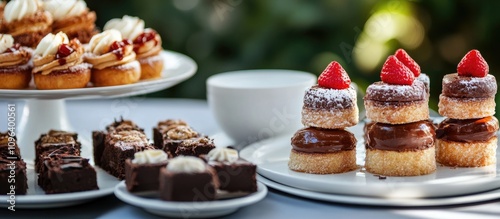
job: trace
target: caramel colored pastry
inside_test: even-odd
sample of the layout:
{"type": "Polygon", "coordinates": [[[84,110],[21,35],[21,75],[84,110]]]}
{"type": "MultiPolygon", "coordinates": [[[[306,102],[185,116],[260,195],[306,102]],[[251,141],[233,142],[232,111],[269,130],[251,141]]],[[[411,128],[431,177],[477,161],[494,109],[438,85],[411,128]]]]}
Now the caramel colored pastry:
{"type": "Polygon", "coordinates": [[[77,39],[69,41],[67,36],[64,33],[60,32],[55,35],[50,33],[45,37],[42,40],[34,52],[34,66],[33,71],[35,84],[38,89],[64,89],[81,88],[86,87],[90,79],[90,70],[91,66],[87,63],[83,63],[83,47],[77,39]]]}
{"type": "Polygon", "coordinates": [[[92,76],[91,80],[94,86],[109,86],[129,84],[137,82],[140,78],[140,65],[136,58],[132,43],[128,40],[123,40],[120,32],[116,30],[112,29],[93,36],[89,44],[90,48],[89,49],[90,54],[85,58],[87,62],[93,65],[92,72],[92,76]]]}
{"type": "Polygon", "coordinates": [[[52,26],[53,20],[52,15],[41,7],[42,3],[37,0],[12,0],[6,4],[3,16],[3,22],[6,32],[14,37],[15,42],[19,43],[23,46],[34,48],[36,47],[43,37],[52,31],[51,24],[52,26]]]}
{"type": "Polygon", "coordinates": [[[160,54],[162,50],[161,44],[162,44],[161,38],[155,30],[148,28],[144,30],[144,21],[138,18],[125,15],[120,19],[116,18],[109,21],[104,25],[104,30],[115,29],[121,32],[123,38],[133,41],[134,51],[137,55],[137,59],[140,63],[141,67],[141,79],[147,79],[160,78],[162,73],[164,62],[160,54]]]}
{"type": "Polygon", "coordinates": [[[436,132],[436,156],[437,162],[447,166],[468,167],[478,167],[491,165],[496,163],[497,133],[499,126],[498,120],[495,117],[491,116],[486,118],[476,119],[459,120],[455,119],[446,119],[440,123],[436,132]]]}
{"type": "Polygon", "coordinates": [[[32,62],[30,61],[32,54],[32,50],[28,48],[19,46],[21,44],[14,43],[14,39],[11,35],[7,34],[0,34],[0,89],[22,89],[28,87],[31,79],[32,62]]]}
{"type": "Polygon", "coordinates": [[[366,95],[364,98],[364,102],[366,110],[366,117],[375,122],[393,124],[401,124],[414,122],[429,119],[428,100],[424,85],[420,80],[415,80],[412,85],[400,85],[390,84],[383,82],[377,82],[369,86],[366,91],[366,95]]]}
{"type": "Polygon", "coordinates": [[[357,168],[356,163],[356,139],[352,133],[342,129],[320,129],[311,127],[298,130],[291,139],[292,149],[288,166],[291,170],[308,173],[319,174],[328,174],[348,172],[357,168]]]}
{"type": "Polygon", "coordinates": [[[461,76],[456,73],[454,74],[449,74],[444,76],[442,84],[442,93],[439,98],[439,113],[443,116],[456,119],[462,119],[481,118],[491,116],[495,114],[495,95],[497,91],[497,86],[495,77],[489,73],[484,77],[477,77],[461,76]]]}
{"type": "Polygon", "coordinates": [[[415,176],[429,174],[436,170],[434,140],[435,132],[433,124],[429,121],[419,121],[419,122],[395,125],[379,123],[375,123],[367,127],[366,138],[366,150],[365,167],[368,172],[386,176],[415,176]]]}
{"type": "Polygon", "coordinates": [[[3,15],[4,15],[4,11],[6,3],[5,1],[0,1],[0,33],[4,33],[6,32],[5,27],[5,25],[3,21],[4,20],[3,15]]]}
{"type": "Polygon", "coordinates": [[[96,17],[96,13],[88,9],[85,1],[81,0],[66,0],[62,1],[58,0],[48,0],[44,2],[44,8],[52,14],[54,21],[52,25],[53,33],[63,32],[68,35],[69,39],[78,38],[80,42],[84,44],[88,43],[93,35],[97,34],[97,30],[95,25],[96,17]]]}

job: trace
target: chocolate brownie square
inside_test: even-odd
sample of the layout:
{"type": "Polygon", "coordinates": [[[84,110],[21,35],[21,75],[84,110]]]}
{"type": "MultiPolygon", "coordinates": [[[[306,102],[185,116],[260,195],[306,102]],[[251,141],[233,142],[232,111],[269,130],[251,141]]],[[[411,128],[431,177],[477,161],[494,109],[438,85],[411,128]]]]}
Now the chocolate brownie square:
{"type": "Polygon", "coordinates": [[[77,134],[69,132],[61,131],[50,130],[47,134],[42,134],[40,138],[35,142],[35,170],[38,172],[42,164],[43,157],[57,150],[63,148],[67,148],[61,151],[71,151],[72,153],[71,155],[79,156],[81,148],[81,143],[77,141],[77,134]]]}
{"type": "Polygon", "coordinates": [[[98,189],[96,173],[95,169],[89,164],[89,160],[78,156],[64,155],[54,155],[44,161],[44,167],[40,172],[38,180],[38,185],[48,194],[63,193],[83,191],[94,190],[98,189]]]}
{"type": "Polygon", "coordinates": [[[178,145],[176,150],[175,152],[176,156],[182,155],[187,156],[194,156],[199,157],[197,156],[208,154],[211,150],[215,148],[215,146],[213,140],[208,138],[209,137],[199,137],[201,138],[188,139],[183,141],[178,145]]]}
{"type": "Polygon", "coordinates": [[[6,158],[10,157],[11,158],[15,158],[13,157],[20,159],[21,157],[20,150],[17,144],[17,139],[15,136],[11,136],[6,132],[4,133],[0,132],[0,157],[6,158]]]}
{"type": "Polygon", "coordinates": [[[159,191],[159,181],[160,169],[166,166],[169,161],[165,161],[158,163],[151,163],[141,164],[133,163],[131,159],[127,159],[125,165],[125,181],[127,188],[129,192],[136,192],[159,191]]]}
{"type": "Polygon", "coordinates": [[[163,127],[159,127],[153,130],[155,134],[154,133],[155,139],[155,146],[157,149],[161,149],[168,153],[170,157],[177,157],[177,149],[180,144],[186,140],[200,137],[202,135],[191,128],[187,126],[181,125],[177,126],[163,127]]]}
{"type": "Polygon", "coordinates": [[[0,157],[0,195],[22,195],[26,194],[28,187],[27,183],[26,166],[25,162],[21,159],[13,160],[15,159],[8,159],[0,157]]]}

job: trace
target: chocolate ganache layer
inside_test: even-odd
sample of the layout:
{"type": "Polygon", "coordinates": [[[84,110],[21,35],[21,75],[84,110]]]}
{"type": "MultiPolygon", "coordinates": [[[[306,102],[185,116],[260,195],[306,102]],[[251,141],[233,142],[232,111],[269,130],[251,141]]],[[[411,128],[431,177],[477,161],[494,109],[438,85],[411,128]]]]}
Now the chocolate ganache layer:
{"type": "Polygon", "coordinates": [[[499,124],[498,120],[494,117],[490,116],[491,117],[487,117],[479,119],[469,119],[465,120],[449,119],[451,118],[446,119],[440,123],[436,132],[436,138],[443,140],[459,142],[468,142],[487,141],[496,136],[496,134],[499,128],[499,124]]]}
{"type": "Polygon", "coordinates": [[[354,135],[350,132],[345,130],[339,129],[321,129],[311,127],[298,130],[292,138],[291,142],[293,149],[300,152],[311,153],[332,153],[336,152],[353,150],[355,148],[357,141],[354,135]]]}
{"type": "Polygon", "coordinates": [[[368,100],[386,102],[407,102],[420,101],[426,98],[427,94],[424,83],[418,80],[415,80],[412,85],[396,85],[388,84],[384,82],[376,82],[372,84],[367,88],[365,98],[363,99],[368,100]]]}
{"type": "Polygon", "coordinates": [[[316,85],[307,90],[304,97],[304,108],[315,109],[324,109],[328,110],[333,109],[345,109],[352,108],[356,102],[356,90],[352,85],[346,89],[339,89],[323,88],[316,85]]]}
{"type": "Polygon", "coordinates": [[[435,130],[431,121],[426,120],[417,122],[405,124],[395,125],[380,123],[376,123],[368,127],[366,134],[366,147],[369,149],[374,149],[394,151],[410,151],[423,150],[432,147],[434,143],[435,130]]]}
{"type": "Polygon", "coordinates": [[[460,76],[456,73],[450,74],[444,76],[442,83],[442,93],[444,96],[458,98],[483,98],[494,97],[497,91],[497,85],[496,80],[494,76],[489,74],[484,77],[476,77],[460,76]]]}

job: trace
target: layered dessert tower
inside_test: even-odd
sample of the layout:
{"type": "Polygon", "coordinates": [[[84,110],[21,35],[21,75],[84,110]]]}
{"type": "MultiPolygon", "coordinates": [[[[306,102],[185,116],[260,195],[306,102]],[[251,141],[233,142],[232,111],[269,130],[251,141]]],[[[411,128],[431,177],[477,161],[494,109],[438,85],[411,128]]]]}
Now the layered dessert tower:
{"type": "Polygon", "coordinates": [[[442,84],[442,91],[439,102],[439,113],[448,118],[439,124],[436,134],[436,156],[437,162],[447,166],[468,167],[478,167],[490,165],[496,163],[497,133],[499,126],[498,120],[493,116],[495,113],[495,95],[497,91],[497,86],[495,77],[489,74],[489,66],[478,50],[472,50],[466,54],[458,65],[457,73],[445,75],[442,84]]]}
{"type": "Polygon", "coordinates": [[[368,86],[364,100],[367,118],[374,122],[365,127],[366,152],[365,167],[368,172],[388,176],[412,176],[428,174],[436,171],[434,139],[435,135],[434,125],[429,121],[428,98],[428,90],[423,81],[415,79],[420,75],[418,64],[403,50],[398,50],[397,55],[392,55],[388,57],[381,71],[381,81],[368,86]]]}
{"type": "Polygon", "coordinates": [[[318,85],[309,88],[305,93],[304,102],[302,113],[302,122],[306,127],[297,131],[291,139],[292,148],[288,165],[291,170],[308,173],[319,174],[327,174],[347,172],[356,169],[356,137],[350,132],[345,130],[346,127],[355,126],[358,122],[358,112],[356,92],[346,72],[339,63],[334,61],[329,64],[328,66],[318,78],[318,85]]]}

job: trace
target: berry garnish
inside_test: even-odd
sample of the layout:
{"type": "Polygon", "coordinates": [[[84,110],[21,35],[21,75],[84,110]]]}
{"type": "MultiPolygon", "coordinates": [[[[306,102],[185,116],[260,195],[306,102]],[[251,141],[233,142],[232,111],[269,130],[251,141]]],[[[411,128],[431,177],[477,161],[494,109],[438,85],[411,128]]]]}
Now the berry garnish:
{"type": "Polygon", "coordinates": [[[136,44],[143,44],[151,40],[155,39],[156,33],[152,31],[142,32],[136,39],[134,39],[133,43],[136,44]]]}
{"type": "Polygon", "coordinates": [[[458,65],[457,69],[458,75],[463,76],[481,77],[485,77],[488,73],[489,71],[489,67],[487,63],[481,55],[479,51],[477,50],[471,50],[464,56],[458,65]]]}
{"type": "Polygon", "coordinates": [[[398,49],[395,54],[396,58],[401,62],[408,68],[412,71],[415,77],[417,77],[420,75],[421,71],[420,66],[410,57],[406,51],[402,49],[398,49]]]}
{"type": "Polygon", "coordinates": [[[333,60],[321,74],[318,79],[318,83],[320,87],[330,88],[337,89],[345,89],[349,88],[351,81],[347,73],[346,72],[338,62],[334,61],[333,60]]]}
{"type": "Polygon", "coordinates": [[[57,53],[56,54],[56,59],[58,59],[63,58],[68,56],[75,51],[74,49],[67,44],[61,44],[58,49],[57,53]]]}
{"type": "Polygon", "coordinates": [[[110,51],[116,50],[121,48],[127,45],[130,45],[131,43],[130,41],[125,39],[126,40],[118,41],[113,42],[111,46],[110,47],[110,51]]]}
{"type": "Polygon", "coordinates": [[[380,76],[382,81],[389,84],[402,85],[411,85],[415,79],[413,72],[394,56],[392,55],[387,58],[382,68],[381,74],[380,76]]]}
{"type": "Polygon", "coordinates": [[[20,49],[20,45],[19,43],[15,43],[12,47],[7,49],[6,52],[10,52],[12,53],[19,50],[20,49]]]}

